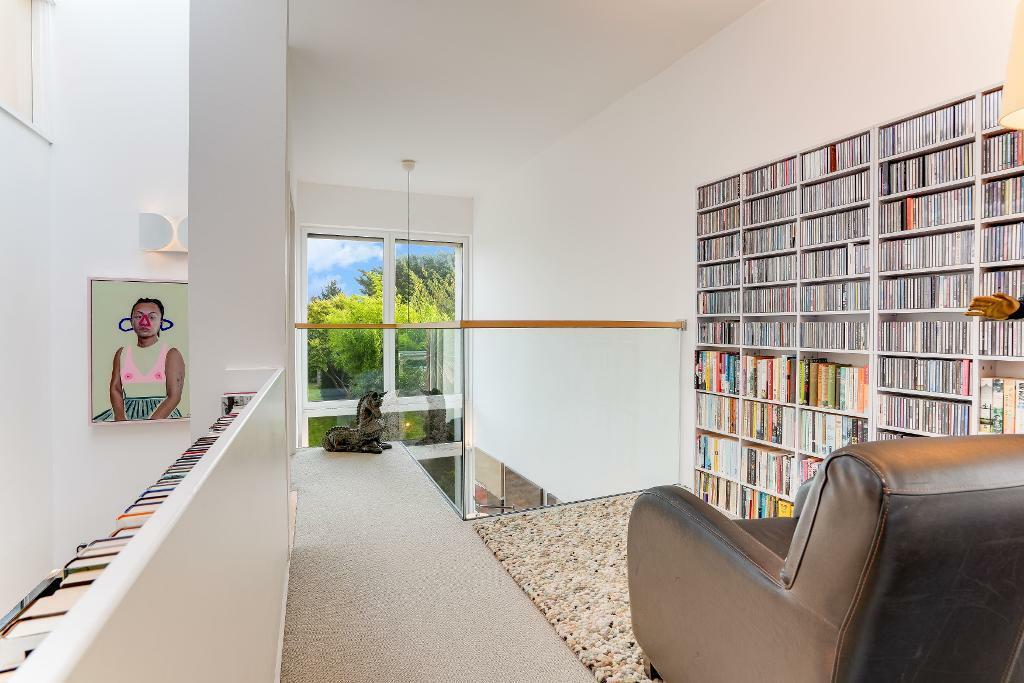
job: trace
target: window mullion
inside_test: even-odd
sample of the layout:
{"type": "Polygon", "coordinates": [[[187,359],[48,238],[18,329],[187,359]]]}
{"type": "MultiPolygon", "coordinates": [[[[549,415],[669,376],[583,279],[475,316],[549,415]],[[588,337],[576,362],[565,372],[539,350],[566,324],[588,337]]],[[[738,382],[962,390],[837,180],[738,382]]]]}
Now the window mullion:
{"type": "MultiPolygon", "coordinates": [[[[383,314],[385,323],[395,323],[395,238],[393,234],[385,235],[385,251],[383,281],[383,314]]],[[[396,330],[384,330],[383,338],[384,342],[383,359],[384,389],[388,392],[392,399],[397,399],[396,382],[396,330]]]]}

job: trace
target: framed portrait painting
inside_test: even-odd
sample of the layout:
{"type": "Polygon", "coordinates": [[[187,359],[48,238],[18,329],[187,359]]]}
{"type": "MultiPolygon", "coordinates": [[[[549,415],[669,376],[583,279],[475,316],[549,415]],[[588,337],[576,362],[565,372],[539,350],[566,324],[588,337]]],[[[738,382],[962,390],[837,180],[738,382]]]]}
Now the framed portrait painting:
{"type": "Polygon", "coordinates": [[[89,284],[91,393],[90,418],[94,425],[152,421],[183,420],[189,417],[188,388],[187,282],[91,278],[89,284]]]}

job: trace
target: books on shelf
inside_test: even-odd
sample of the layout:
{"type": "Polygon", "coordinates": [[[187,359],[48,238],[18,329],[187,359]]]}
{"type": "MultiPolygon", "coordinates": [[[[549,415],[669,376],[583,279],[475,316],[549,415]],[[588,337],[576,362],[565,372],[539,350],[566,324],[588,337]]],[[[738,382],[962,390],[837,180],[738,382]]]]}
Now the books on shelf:
{"type": "Polygon", "coordinates": [[[737,420],[739,403],[737,399],[698,393],[697,398],[697,427],[728,434],[737,434],[737,420]]]}
{"type": "Polygon", "coordinates": [[[1024,211],[1024,177],[1017,176],[1009,178],[987,182],[982,185],[983,197],[983,214],[986,218],[1018,213],[1024,211]]]}
{"type": "Polygon", "coordinates": [[[698,286],[703,288],[706,287],[722,287],[740,284],[739,271],[739,261],[698,267],[698,286]]]}
{"type": "Polygon", "coordinates": [[[801,220],[800,225],[801,244],[805,247],[821,244],[851,240],[867,237],[869,233],[869,207],[864,207],[801,220]]]}
{"type": "Polygon", "coordinates": [[[879,352],[950,354],[968,354],[969,320],[956,320],[925,321],[917,320],[879,321],[879,352]]]}
{"type": "Polygon", "coordinates": [[[879,155],[884,158],[936,144],[972,133],[974,129],[974,106],[975,102],[972,98],[879,129],[879,155]]]}
{"type": "Polygon", "coordinates": [[[805,153],[801,155],[802,177],[805,181],[819,178],[823,176],[867,163],[870,158],[870,134],[866,132],[857,136],[805,153]]]}
{"type": "Polygon", "coordinates": [[[792,285],[780,287],[762,287],[754,289],[743,290],[743,309],[745,313],[775,313],[794,312],[796,287],[792,285]]]}
{"type": "Polygon", "coordinates": [[[742,427],[741,436],[751,438],[781,446],[792,446],[795,432],[796,413],[794,408],[770,403],[764,403],[752,399],[742,402],[742,427]]]}
{"type": "Polygon", "coordinates": [[[948,190],[882,203],[879,216],[880,234],[891,234],[906,230],[913,230],[972,221],[974,217],[973,198],[973,186],[948,190]]]}
{"type": "Polygon", "coordinates": [[[740,445],[738,440],[710,434],[698,434],[696,438],[696,461],[699,467],[713,471],[734,479],[740,479],[740,445]]]}
{"type": "Polygon", "coordinates": [[[851,444],[863,443],[869,441],[868,419],[805,410],[801,415],[801,451],[823,458],[835,451],[851,444]]]}
{"type": "Polygon", "coordinates": [[[798,404],[807,406],[861,413],[866,412],[868,404],[869,382],[869,368],[831,362],[826,359],[802,358],[798,366],[796,383],[798,404]]]}
{"type": "Polygon", "coordinates": [[[842,321],[801,321],[800,326],[800,348],[839,350],[867,350],[869,338],[869,321],[844,320],[842,321]]]}
{"type": "Polygon", "coordinates": [[[970,142],[955,147],[895,162],[882,161],[879,170],[880,192],[882,196],[915,190],[924,189],[937,185],[965,179],[973,176],[974,143],[970,142]]]}
{"type": "Polygon", "coordinates": [[[697,203],[698,209],[703,209],[707,208],[728,202],[738,200],[740,192],[740,180],[739,176],[733,176],[698,188],[697,193],[697,203]]]}
{"type": "Polygon", "coordinates": [[[743,260],[743,279],[745,284],[759,284],[793,280],[797,279],[796,254],[776,256],[743,260]]]}
{"type": "Polygon", "coordinates": [[[879,308],[884,310],[899,309],[965,308],[972,298],[973,286],[973,272],[917,276],[904,276],[879,279],[879,308]]]}
{"type": "Polygon", "coordinates": [[[698,292],[698,314],[739,314],[739,290],[726,291],[698,292]]]}
{"type": "Polygon", "coordinates": [[[744,355],[742,359],[742,393],[744,397],[771,400],[783,402],[793,402],[795,397],[795,377],[796,357],[756,356],[744,355]]]}
{"type": "Polygon", "coordinates": [[[981,262],[986,263],[1024,259],[1024,223],[1018,221],[1017,223],[983,226],[981,234],[981,262]]]}
{"type": "Polygon", "coordinates": [[[947,360],[881,356],[878,367],[879,388],[897,389],[967,396],[971,395],[971,361],[967,359],[947,360]]]}
{"type": "Polygon", "coordinates": [[[697,218],[698,236],[705,236],[725,231],[732,230],[739,227],[739,205],[734,205],[706,213],[698,214],[697,218]]]}
{"type": "Polygon", "coordinates": [[[695,389],[737,395],[740,381],[739,368],[739,353],[712,351],[696,351],[695,356],[695,389]]]}
{"type": "Polygon", "coordinates": [[[816,474],[821,464],[824,460],[821,458],[809,456],[799,461],[799,470],[800,482],[801,484],[805,482],[816,474]]]}
{"type": "Polygon", "coordinates": [[[776,162],[748,172],[744,173],[745,187],[745,194],[750,195],[758,194],[791,185],[797,181],[796,157],[787,159],[776,162]]]}
{"type": "Polygon", "coordinates": [[[982,94],[982,129],[985,130],[997,127],[1001,108],[1002,90],[1001,88],[994,91],[982,94]]]}
{"type": "Polygon", "coordinates": [[[1011,131],[1006,133],[995,135],[984,140],[983,153],[983,169],[985,173],[995,172],[1013,168],[1024,165],[1024,135],[1019,131],[1011,131]]]}
{"type": "Polygon", "coordinates": [[[702,321],[698,323],[698,343],[705,344],[739,345],[739,321],[702,321]]]}
{"type": "Polygon", "coordinates": [[[865,274],[870,273],[871,261],[870,244],[848,244],[848,245],[805,252],[801,253],[801,274],[804,279],[810,279],[865,274]]]}
{"type": "Polygon", "coordinates": [[[794,455],[790,452],[777,450],[753,445],[745,445],[741,450],[738,466],[738,478],[744,483],[764,489],[771,493],[776,493],[790,498],[794,493],[792,480],[794,455]]]}
{"type": "Polygon", "coordinates": [[[979,416],[979,434],[1024,434],[1024,380],[1013,378],[996,378],[981,378],[979,416]]]}
{"type": "Polygon", "coordinates": [[[706,502],[743,519],[753,519],[777,517],[792,517],[793,504],[777,497],[742,485],[736,482],[697,470],[695,482],[696,495],[706,502]]]}
{"type": "Polygon", "coordinates": [[[924,235],[916,237],[886,241],[879,244],[879,259],[881,271],[904,270],[945,266],[970,265],[974,259],[974,233],[973,228],[954,232],[924,235]]]}
{"type": "Polygon", "coordinates": [[[697,256],[699,262],[712,261],[740,256],[740,238],[739,234],[732,234],[714,238],[697,241],[697,256]]]}
{"type": "Polygon", "coordinates": [[[1008,320],[1004,321],[982,321],[980,327],[980,353],[984,355],[1001,356],[1024,356],[1024,320],[1008,320]]]}
{"type": "Polygon", "coordinates": [[[806,312],[861,311],[867,311],[870,307],[870,282],[866,280],[851,280],[847,281],[803,286],[800,291],[801,303],[801,311],[806,312]]]}
{"type": "Polygon", "coordinates": [[[868,170],[802,187],[802,212],[808,212],[822,210],[868,200],[870,190],[870,179],[868,170]]]}
{"type": "Polygon", "coordinates": [[[880,422],[880,428],[905,428],[937,435],[956,436],[970,434],[970,403],[963,402],[918,398],[885,393],[878,395],[880,422]]]}
{"type": "Polygon", "coordinates": [[[743,231],[743,251],[745,255],[759,254],[796,248],[796,222],[743,231]]]}
{"type": "Polygon", "coordinates": [[[795,216],[797,212],[797,193],[794,189],[773,195],[744,202],[743,208],[744,212],[744,225],[751,225],[795,216]]]}
{"type": "Polygon", "coordinates": [[[744,345],[760,347],[794,347],[796,342],[795,334],[796,330],[795,322],[763,321],[743,322],[744,345]]]}

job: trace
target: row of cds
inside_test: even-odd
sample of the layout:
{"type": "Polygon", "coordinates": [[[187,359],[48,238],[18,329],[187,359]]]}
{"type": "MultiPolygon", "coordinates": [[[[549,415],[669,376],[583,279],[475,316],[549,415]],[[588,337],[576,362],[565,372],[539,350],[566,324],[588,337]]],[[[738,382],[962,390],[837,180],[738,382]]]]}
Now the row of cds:
{"type": "Polygon", "coordinates": [[[743,246],[744,254],[757,254],[792,249],[796,247],[796,224],[791,222],[786,224],[744,231],[743,240],[743,246]]]}
{"type": "Polygon", "coordinates": [[[740,216],[739,205],[732,206],[706,213],[698,214],[697,220],[698,236],[704,236],[734,229],[739,227],[739,218],[740,216]]]}
{"type": "Polygon", "coordinates": [[[741,407],[742,415],[742,427],[741,436],[751,438],[781,446],[792,447],[796,428],[796,412],[794,408],[754,401],[745,401],[741,407]]]}
{"type": "Polygon", "coordinates": [[[973,175],[974,142],[959,146],[896,162],[882,162],[879,170],[880,192],[882,196],[908,191],[921,189],[944,183],[965,179],[973,175]]]}
{"type": "Polygon", "coordinates": [[[739,176],[734,176],[711,184],[699,187],[697,191],[697,205],[699,210],[704,209],[721,204],[739,199],[740,189],[739,176]]]}
{"type": "Polygon", "coordinates": [[[995,127],[999,125],[998,121],[1000,113],[1002,94],[1001,88],[992,92],[982,95],[982,129],[985,130],[995,127]]]}
{"type": "Polygon", "coordinates": [[[1015,298],[1024,294],[1024,270],[1020,269],[1011,269],[1013,270],[991,271],[983,273],[981,277],[981,291],[987,293],[1002,292],[1007,293],[1015,298]]]}
{"type": "Polygon", "coordinates": [[[698,393],[696,397],[697,427],[729,434],[736,434],[739,403],[737,399],[718,396],[710,394],[698,393]]]}
{"type": "Polygon", "coordinates": [[[793,504],[768,493],[755,490],[739,483],[698,470],[696,474],[694,488],[697,496],[706,503],[717,507],[741,519],[755,519],[785,517],[793,517],[793,504]]]}
{"type": "Polygon", "coordinates": [[[971,133],[974,129],[974,99],[973,98],[879,129],[879,153],[882,158],[888,157],[957,138],[971,133]]]}
{"type": "Polygon", "coordinates": [[[903,231],[971,221],[974,217],[973,198],[973,187],[965,187],[917,197],[910,197],[900,200],[882,204],[880,208],[880,234],[889,234],[903,231]]]}
{"type": "Polygon", "coordinates": [[[868,421],[864,419],[818,412],[805,411],[801,414],[800,449],[804,452],[823,457],[848,445],[869,441],[868,421]]]}
{"type": "Polygon", "coordinates": [[[990,226],[982,229],[982,247],[981,262],[986,263],[1024,259],[1024,223],[1014,223],[990,226]]]}
{"type": "Polygon", "coordinates": [[[726,290],[728,291],[704,292],[698,292],[697,307],[698,314],[738,314],[739,310],[739,290],[726,290]]]}
{"type": "Polygon", "coordinates": [[[870,330],[869,321],[813,321],[800,323],[800,344],[804,348],[839,350],[866,350],[868,345],[870,330]]]}
{"type": "Polygon", "coordinates": [[[844,246],[801,253],[801,271],[803,278],[807,279],[865,274],[870,272],[871,262],[870,244],[849,244],[844,246]]]}
{"type": "Polygon", "coordinates": [[[779,287],[749,289],[743,291],[743,310],[747,313],[774,313],[795,312],[795,286],[779,287]]]}
{"type": "Polygon", "coordinates": [[[896,440],[910,438],[923,438],[918,435],[902,433],[898,432],[886,431],[880,429],[877,433],[876,438],[877,441],[890,440],[896,440]]]}
{"type": "Polygon", "coordinates": [[[956,232],[933,234],[907,239],[891,240],[881,243],[879,247],[880,265],[881,271],[889,271],[947,266],[970,265],[974,259],[974,230],[965,230],[956,232]]]}
{"type": "Polygon", "coordinates": [[[695,388],[702,391],[708,391],[737,395],[739,388],[739,354],[734,353],[711,351],[696,351],[695,356],[695,388]]]}
{"type": "Polygon", "coordinates": [[[739,261],[699,267],[698,269],[698,283],[700,288],[721,287],[739,285],[740,281],[739,261]]]}
{"type": "Polygon", "coordinates": [[[748,346],[767,347],[794,347],[796,343],[796,327],[794,322],[761,321],[757,322],[743,322],[743,343],[748,346]]]}
{"type": "Polygon", "coordinates": [[[947,360],[906,357],[892,357],[884,356],[879,359],[878,374],[880,388],[920,391],[969,396],[971,392],[971,363],[970,359],[947,360]]]}
{"type": "Polygon", "coordinates": [[[698,323],[698,344],[736,345],[739,343],[739,321],[706,321],[698,323]]]}
{"type": "Polygon", "coordinates": [[[740,256],[740,237],[738,233],[724,236],[703,240],[697,241],[697,257],[699,262],[711,261],[740,256]]]}
{"type": "Polygon", "coordinates": [[[1007,179],[990,182],[983,185],[983,211],[985,217],[994,217],[1017,213],[1024,211],[1024,177],[1013,177],[1007,179]]]}
{"type": "Polygon", "coordinates": [[[858,136],[806,153],[801,156],[802,176],[803,180],[812,180],[823,176],[867,163],[870,158],[870,134],[866,132],[858,136]]]}
{"type": "Polygon", "coordinates": [[[909,321],[899,321],[881,321],[878,326],[879,334],[878,340],[880,352],[950,354],[968,354],[969,320],[909,321]]]}
{"type": "Polygon", "coordinates": [[[797,205],[798,196],[795,189],[743,203],[744,211],[744,225],[752,225],[796,215],[798,210],[797,205]]]}
{"type": "Polygon", "coordinates": [[[1024,321],[986,321],[981,324],[980,347],[980,352],[985,355],[1002,356],[1024,356],[1024,321]]]}
{"type": "Polygon", "coordinates": [[[743,261],[744,282],[748,284],[758,284],[793,280],[797,278],[797,261],[795,255],[778,256],[747,260],[743,261]]]}
{"type": "Polygon", "coordinates": [[[825,209],[866,200],[869,196],[870,190],[870,174],[866,171],[807,186],[802,187],[802,212],[809,212],[825,209]]]}
{"type": "Polygon", "coordinates": [[[745,195],[751,195],[758,194],[791,185],[798,181],[796,163],[796,157],[773,163],[755,170],[744,173],[745,189],[745,195]]]}
{"type": "Polygon", "coordinates": [[[889,394],[879,394],[879,403],[880,427],[887,427],[911,429],[937,435],[957,436],[970,434],[970,403],[916,398],[889,394]]]}
{"type": "Polygon", "coordinates": [[[740,386],[744,397],[785,402],[793,402],[796,357],[755,356],[745,355],[741,358],[742,378],[740,386]]]}
{"type": "Polygon", "coordinates": [[[883,279],[879,281],[879,308],[883,310],[906,309],[965,308],[972,297],[973,287],[973,273],[961,273],[959,274],[918,276],[883,279]]]}
{"type": "Polygon", "coordinates": [[[856,239],[868,236],[869,218],[869,212],[868,207],[846,211],[817,217],[801,221],[800,236],[802,246],[810,246],[856,239]]]}
{"type": "Polygon", "coordinates": [[[870,282],[866,280],[854,280],[801,287],[800,294],[802,312],[857,311],[867,311],[870,306],[870,282]]]}
{"type": "Polygon", "coordinates": [[[1024,135],[1018,130],[986,138],[984,144],[984,163],[983,168],[986,173],[1010,169],[1024,164],[1024,135]]]}

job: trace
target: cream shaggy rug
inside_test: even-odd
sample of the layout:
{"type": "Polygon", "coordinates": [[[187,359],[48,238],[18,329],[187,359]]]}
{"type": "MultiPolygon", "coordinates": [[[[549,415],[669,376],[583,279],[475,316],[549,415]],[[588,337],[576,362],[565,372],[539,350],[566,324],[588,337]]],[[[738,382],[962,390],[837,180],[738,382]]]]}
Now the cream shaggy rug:
{"type": "Polygon", "coordinates": [[[583,664],[590,669],[598,681],[610,683],[627,683],[650,680],[643,673],[640,649],[634,640],[629,605],[626,553],[628,515],[638,494],[631,494],[596,501],[483,520],[474,524],[476,531],[512,577],[532,600],[583,664]]]}

